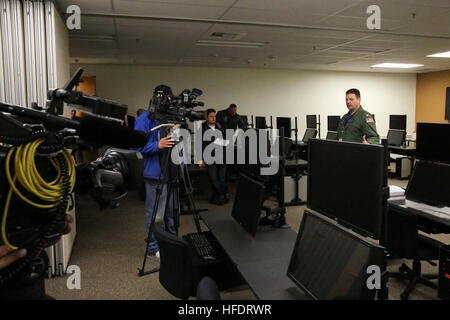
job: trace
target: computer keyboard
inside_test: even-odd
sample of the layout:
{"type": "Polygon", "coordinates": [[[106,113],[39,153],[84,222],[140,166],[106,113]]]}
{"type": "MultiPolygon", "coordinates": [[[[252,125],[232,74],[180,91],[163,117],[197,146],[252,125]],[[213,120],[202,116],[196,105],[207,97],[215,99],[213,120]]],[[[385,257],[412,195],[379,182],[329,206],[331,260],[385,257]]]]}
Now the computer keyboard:
{"type": "Polygon", "coordinates": [[[192,245],[200,258],[205,261],[211,261],[216,260],[217,254],[217,253],[210,241],[207,237],[205,233],[192,233],[184,236],[192,245]]]}

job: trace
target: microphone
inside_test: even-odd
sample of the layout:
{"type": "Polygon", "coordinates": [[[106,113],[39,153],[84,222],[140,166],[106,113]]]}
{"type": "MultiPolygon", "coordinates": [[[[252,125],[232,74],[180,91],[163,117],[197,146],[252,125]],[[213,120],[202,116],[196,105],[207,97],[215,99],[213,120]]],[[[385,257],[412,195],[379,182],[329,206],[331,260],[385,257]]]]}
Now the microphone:
{"type": "Polygon", "coordinates": [[[18,106],[0,103],[0,112],[5,112],[31,119],[36,120],[47,126],[59,128],[68,128],[75,129],[80,137],[84,140],[91,142],[95,142],[104,145],[110,145],[121,148],[138,148],[147,145],[147,139],[143,131],[139,131],[123,126],[117,122],[112,121],[92,116],[81,117],[76,120],[62,117],[43,112],[30,109],[18,106]]]}

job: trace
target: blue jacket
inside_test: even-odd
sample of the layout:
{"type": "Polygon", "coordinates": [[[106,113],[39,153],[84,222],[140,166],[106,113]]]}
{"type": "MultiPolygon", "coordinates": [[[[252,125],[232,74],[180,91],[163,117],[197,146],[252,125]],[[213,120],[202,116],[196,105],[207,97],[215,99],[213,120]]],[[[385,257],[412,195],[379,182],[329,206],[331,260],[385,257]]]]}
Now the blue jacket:
{"type": "MultiPolygon", "coordinates": [[[[159,135],[159,130],[157,130],[147,134],[148,142],[144,147],[140,148],[134,148],[133,150],[139,151],[143,155],[144,161],[144,170],[143,174],[144,178],[154,179],[158,179],[163,178],[161,172],[159,156],[159,152],[158,143],[160,138],[159,135]]],[[[147,111],[142,114],[136,119],[134,129],[137,130],[147,131],[154,127],[158,125],[155,121],[148,119],[149,112],[147,111]]]]}

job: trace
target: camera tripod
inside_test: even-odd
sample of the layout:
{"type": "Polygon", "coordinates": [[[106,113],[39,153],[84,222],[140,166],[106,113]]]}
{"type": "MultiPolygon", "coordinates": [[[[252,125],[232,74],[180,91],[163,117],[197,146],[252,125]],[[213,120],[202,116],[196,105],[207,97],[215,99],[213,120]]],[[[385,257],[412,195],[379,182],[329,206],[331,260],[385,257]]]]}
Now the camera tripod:
{"type": "MultiPolygon", "coordinates": [[[[188,207],[192,212],[197,231],[199,234],[201,230],[198,213],[193,198],[193,189],[186,163],[184,160],[181,165],[176,165],[176,177],[170,177],[169,166],[170,151],[168,151],[164,160],[163,166],[161,169],[161,173],[160,178],[156,187],[156,197],[154,202],[151,220],[147,233],[146,244],[146,248],[142,268],[138,269],[138,276],[142,276],[155,273],[159,271],[159,267],[145,272],[145,266],[148,255],[149,245],[153,233],[159,204],[165,183],[161,176],[163,174],[168,175],[167,190],[167,196],[164,210],[166,210],[169,204],[169,201],[172,201],[174,218],[174,226],[176,234],[178,237],[178,232],[181,209],[180,196],[180,178],[183,184],[184,190],[188,198],[188,207]]],[[[179,141],[170,149],[177,148],[180,141],[179,141]]]]}

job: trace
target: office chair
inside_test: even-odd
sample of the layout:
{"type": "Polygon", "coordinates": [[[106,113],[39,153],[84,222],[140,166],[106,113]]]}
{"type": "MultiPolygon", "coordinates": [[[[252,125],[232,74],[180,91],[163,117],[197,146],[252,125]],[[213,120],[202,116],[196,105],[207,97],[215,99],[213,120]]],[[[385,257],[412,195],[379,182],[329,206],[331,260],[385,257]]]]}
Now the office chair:
{"type": "Polygon", "coordinates": [[[198,284],[197,289],[197,299],[200,300],[221,300],[221,299],[218,287],[215,281],[209,277],[206,276],[202,278],[198,284]]]}
{"type": "Polygon", "coordinates": [[[285,156],[286,159],[292,159],[294,156],[293,143],[292,139],[283,137],[283,152],[285,156]]]}
{"type": "Polygon", "coordinates": [[[421,273],[421,261],[426,261],[435,266],[437,265],[430,260],[439,260],[439,248],[443,243],[428,237],[422,235],[418,233],[418,220],[416,215],[403,208],[390,206],[387,218],[386,237],[386,250],[393,256],[404,259],[413,259],[413,265],[412,269],[405,264],[400,265],[398,273],[389,273],[389,277],[400,279],[410,280],[401,295],[402,300],[408,299],[409,295],[413,290],[418,282],[424,285],[437,290],[438,286],[429,280],[438,278],[438,274],[429,275],[421,273]]]}
{"type": "Polygon", "coordinates": [[[160,263],[159,280],[162,286],[170,293],[176,297],[182,299],[186,299],[190,296],[194,296],[195,292],[196,282],[194,285],[193,272],[194,265],[187,241],[165,231],[161,224],[155,224],[154,229],[154,234],[159,246],[160,254],[160,263]]]}
{"type": "Polygon", "coordinates": [[[327,134],[326,139],[329,140],[338,140],[338,132],[330,131],[328,131],[327,134]]]}

